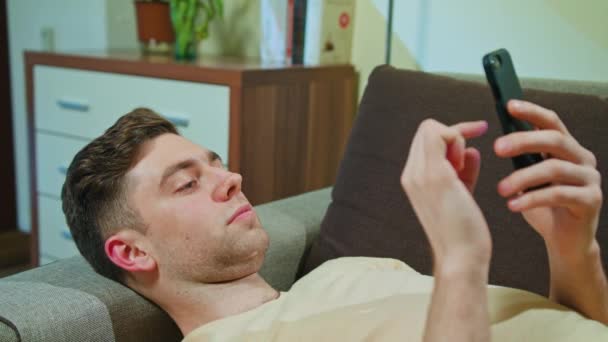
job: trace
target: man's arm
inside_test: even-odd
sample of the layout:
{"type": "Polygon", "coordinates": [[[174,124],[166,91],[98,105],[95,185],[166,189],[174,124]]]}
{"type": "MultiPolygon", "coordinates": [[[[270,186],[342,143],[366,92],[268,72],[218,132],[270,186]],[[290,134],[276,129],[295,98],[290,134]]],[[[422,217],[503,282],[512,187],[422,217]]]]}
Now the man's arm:
{"type": "Polygon", "coordinates": [[[478,150],[465,147],[465,138],[472,138],[485,133],[488,125],[484,122],[464,123],[449,127],[432,120],[427,120],[420,125],[411,145],[409,155],[401,179],[402,185],[428,237],[433,250],[435,282],[425,328],[424,341],[489,341],[490,335],[486,288],[491,254],[491,241],[489,231],[482,213],[471,194],[476,182],[479,171],[480,158],[478,150]]]}
{"type": "Polygon", "coordinates": [[[487,297],[488,264],[477,261],[469,265],[465,261],[454,260],[454,265],[437,266],[434,272],[435,283],[426,323],[424,341],[490,341],[490,336],[487,297]]]}
{"type": "Polygon", "coordinates": [[[590,249],[588,253],[581,254],[579,257],[570,259],[549,249],[549,261],[551,273],[550,292],[550,299],[575,310],[590,318],[608,325],[608,286],[602,264],[599,245],[596,241],[590,249]]]}
{"type": "Polygon", "coordinates": [[[531,152],[542,153],[549,157],[540,163],[514,172],[499,183],[498,190],[502,196],[509,198],[508,205],[513,212],[521,212],[526,220],[544,239],[548,254],[551,273],[550,298],[561,304],[569,307],[592,319],[608,324],[608,287],[600,255],[601,251],[596,238],[600,210],[602,205],[601,176],[597,170],[595,156],[579,144],[571,134],[555,112],[525,101],[510,101],[508,107],[512,116],[533,123],[539,130],[513,133],[498,139],[495,145],[497,155],[505,158],[531,152]],[[549,186],[532,191],[524,192],[525,190],[548,182],[549,186]]]}

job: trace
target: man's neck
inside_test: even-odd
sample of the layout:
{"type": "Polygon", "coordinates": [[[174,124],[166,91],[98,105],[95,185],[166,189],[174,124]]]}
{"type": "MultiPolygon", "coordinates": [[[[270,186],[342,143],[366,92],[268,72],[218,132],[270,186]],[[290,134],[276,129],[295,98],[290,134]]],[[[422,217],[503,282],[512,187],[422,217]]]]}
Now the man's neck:
{"type": "Polygon", "coordinates": [[[260,275],[256,273],[231,282],[217,284],[183,283],[173,284],[170,292],[166,293],[160,306],[171,316],[185,336],[196,328],[212,321],[234,315],[254,309],[267,302],[275,299],[279,296],[279,292],[271,287],[260,275]]]}

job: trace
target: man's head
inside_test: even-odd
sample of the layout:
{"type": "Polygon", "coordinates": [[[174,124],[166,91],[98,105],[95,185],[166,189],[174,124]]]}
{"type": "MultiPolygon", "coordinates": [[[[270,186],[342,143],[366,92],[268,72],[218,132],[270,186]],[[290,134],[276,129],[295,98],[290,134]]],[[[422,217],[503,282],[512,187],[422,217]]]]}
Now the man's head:
{"type": "Polygon", "coordinates": [[[62,193],[63,209],[75,241],[81,253],[100,274],[129,285],[142,292],[158,284],[159,279],[169,283],[177,281],[210,283],[231,281],[254,273],[260,268],[268,243],[268,237],[241,190],[241,176],[226,170],[216,154],[181,137],[171,123],[148,109],[137,109],[122,117],[102,135],[78,152],[70,165],[62,193]]]}

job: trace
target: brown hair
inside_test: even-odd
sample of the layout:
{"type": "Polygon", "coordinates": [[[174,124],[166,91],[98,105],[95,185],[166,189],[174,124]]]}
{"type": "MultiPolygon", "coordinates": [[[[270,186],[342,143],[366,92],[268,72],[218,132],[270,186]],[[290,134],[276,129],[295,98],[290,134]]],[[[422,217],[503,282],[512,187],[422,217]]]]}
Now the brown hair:
{"type": "Polygon", "coordinates": [[[138,108],[123,116],[102,135],[92,141],[76,154],[68,169],[61,196],[63,211],[75,242],[80,252],[84,257],[99,274],[124,284],[124,271],[113,263],[106,255],[104,249],[105,239],[119,228],[146,229],[139,216],[128,203],[127,196],[128,185],[124,177],[133,165],[134,160],[142,144],[156,137],[166,133],[178,134],[174,125],[150,109],[138,108]]]}

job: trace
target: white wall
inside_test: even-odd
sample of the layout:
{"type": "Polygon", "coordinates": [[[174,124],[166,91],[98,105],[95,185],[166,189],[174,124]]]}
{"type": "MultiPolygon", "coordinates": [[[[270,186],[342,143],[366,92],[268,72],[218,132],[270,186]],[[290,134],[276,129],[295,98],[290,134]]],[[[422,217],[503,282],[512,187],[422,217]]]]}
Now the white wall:
{"type": "MultiPolygon", "coordinates": [[[[23,231],[30,231],[29,172],[28,149],[26,127],[27,123],[23,55],[24,50],[38,50],[42,49],[41,29],[46,28],[53,28],[56,50],[105,49],[108,45],[108,34],[113,34],[106,23],[108,7],[121,8],[120,15],[113,17],[114,27],[122,25],[126,27],[129,23],[128,16],[123,9],[131,9],[131,1],[119,0],[55,0],[51,1],[31,0],[8,0],[7,7],[12,93],[13,123],[16,169],[18,222],[18,227],[23,231]]],[[[134,32],[131,38],[125,33],[120,37],[121,43],[130,44],[134,41],[134,32]]]]}
{"type": "MultiPolygon", "coordinates": [[[[482,54],[504,46],[511,52],[518,73],[522,76],[601,81],[608,81],[608,0],[587,0],[583,1],[561,0],[463,0],[456,1],[443,0],[396,0],[394,10],[394,32],[404,43],[422,69],[428,71],[449,71],[482,74],[481,60],[482,54]]],[[[386,16],[387,0],[373,0],[377,8],[386,16]]]]}

